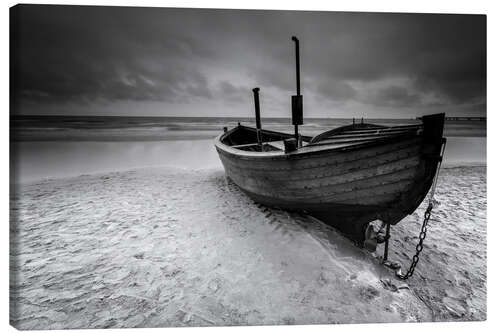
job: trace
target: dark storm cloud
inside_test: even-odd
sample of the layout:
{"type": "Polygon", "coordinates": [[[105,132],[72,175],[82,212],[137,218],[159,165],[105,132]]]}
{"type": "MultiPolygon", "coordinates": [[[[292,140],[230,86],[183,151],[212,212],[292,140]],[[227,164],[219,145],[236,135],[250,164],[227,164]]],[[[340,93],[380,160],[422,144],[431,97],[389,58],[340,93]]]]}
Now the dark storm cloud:
{"type": "Polygon", "coordinates": [[[317,88],[317,92],[321,95],[328,98],[328,97],[333,99],[337,101],[343,101],[347,100],[352,99],[356,96],[357,92],[352,86],[347,83],[339,81],[323,81],[317,88]]]}
{"type": "Polygon", "coordinates": [[[188,97],[212,97],[206,79],[196,66],[196,59],[210,57],[210,51],[188,36],[177,35],[169,24],[168,17],[161,16],[148,9],[138,9],[133,12],[125,8],[61,6],[22,6],[19,8],[17,55],[18,60],[13,69],[17,78],[15,85],[17,94],[22,98],[39,102],[87,102],[95,100],[111,101],[116,100],[176,100],[188,97]],[[136,19],[136,14],[138,18],[146,16],[148,20],[136,19]]]}
{"type": "Polygon", "coordinates": [[[390,107],[407,107],[416,106],[421,103],[421,99],[419,95],[409,92],[406,88],[398,86],[390,86],[380,89],[372,96],[369,97],[364,101],[377,106],[390,107]]]}
{"type": "MultiPolygon", "coordinates": [[[[486,25],[485,16],[463,15],[370,14],[342,13],[309,13],[302,16],[308,23],[302,33],[303,75],[312,87],[315,81],[323,81],[316,86],[317,92],[326,97],[342,99],[346,97],[354,98],[356,94],[347,87],[350,81],[369,82],[393,77],[410,79],[414,87],[423,93],[432,92],[453,103],[477,102],[486,98],[486,25]],[[336,96],[336,91],[342,87],[345,93],[336,96]]],[[[284,80],[283,68],[279,71],[272,71],[269,64],[262,74],[266,81],[273,82],[279,87],[290,88],[282,82],[293,82],[292,79],[284,80]]],[[[407,99],[410,104],[415,103],[416,96],[407,99]]],[[[291,14],[296,15],[295,22],[301,22],[300,14],[291,14]]],[[[380,95],[384,94],[387,87],[381,87],[380,95]]],[[[276,53],[275,58],[284,57],[276,53]]]]}
{"type": "Polygon", "coordinates": [[[219,83],[218,97],[223,98],[229,102],[239,102],[243,101],[248,98],[251,94],[250,90],[245,87],[239,87],[235,86],[229,82],[223,81],[219,83]]]}
{"type": "Polygon", "coordinates": [[[265,90],[273,88],[285,95],[293,93],[295,84],[292,34],[298,34],[301,44],[303,90],[314,93],[319,100],[341,102],[353,101],[370,105],[394,107],[424,105],[431,94],[433,104],[459,105],[486,102],[486,17],[477,15],[448,15],[262,11],[58,6],[40,6],[24,5],[16,8],[18,14],[14,38],[17,42],[17,60],[12,66],[14,77],[13,94],[22,100],[40,103],[82,103],[124,101],[161,101],[183,103],[215,99],[232,102],[249,99],[250,89],[258,85],[265,90]],[[400,86],[390,80],[404,79],[406,86],[400,86]],[[362,91],[365,84],[371,84],[369,94],[362,91]]]}

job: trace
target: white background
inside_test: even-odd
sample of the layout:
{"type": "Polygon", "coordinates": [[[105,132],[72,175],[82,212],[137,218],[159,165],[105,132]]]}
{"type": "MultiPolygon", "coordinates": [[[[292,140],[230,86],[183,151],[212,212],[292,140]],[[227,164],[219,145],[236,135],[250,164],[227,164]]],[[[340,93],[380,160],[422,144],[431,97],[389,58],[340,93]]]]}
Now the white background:
{"type": "MultiPolygon", "coordinates": [[[[487,314],[488,318],[487,322],[447,323],[336,325],[294,326],[188,328],[116,330],[95,330],[91,332],[156,332],[160,331],[177,332],[236,332],[301,332],[305,330],[312,332],[375,332],[442,332],[499,331],[500,327],[499,296],[498,287],[500,283],[498,256],[500,234],[499,230],[500,216],[498,206],[499,186],[498,155],[495,151],[496,144],[500,144],[499,131],[494,129],[499,123],[499,97],[500,91],[498,82],[500,62],[499,42],[500,20],[500,7],[496,1],[476,0],[461,1],[427,0],[402,1],[376,0],[322,1],[318,0],[296,1],[263,0],[225,1],[221,0],[135,1],[126,0],[110,1],[42,1],[30,0],[25,3],[50,3],[55,4],[174,7],[279,9],[302,10],[359,11],[390,12],[487,14],[487,71],[488,75],[487,86],[488,130],[487,134],[488,148],[488,224],[488,299],[487,314]]],[[[9,306],[8,290],[9,284],[8,272],[9,234],[8,230],[9,216],[8,196],[9,186],[9,40],[9,8],[18,2],[8,1],[3,4],[1,15],[1,80],[2,84],[1,95],[0,147],[1,165],[0,207],[2,228],[0,230],[1,281],[0,286],[0,326],[3,331],[12,332],[17,330],[9,326],[8,312],[9,306]]],[[[90,332],[81,329],[71,332],[90,332]]]]}

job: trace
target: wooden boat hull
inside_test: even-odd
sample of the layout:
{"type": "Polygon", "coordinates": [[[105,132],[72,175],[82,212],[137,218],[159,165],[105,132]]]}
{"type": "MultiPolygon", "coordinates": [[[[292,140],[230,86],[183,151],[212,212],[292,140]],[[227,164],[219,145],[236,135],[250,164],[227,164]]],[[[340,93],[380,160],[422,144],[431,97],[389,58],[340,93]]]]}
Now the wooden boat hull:
{"type": "Polygon", "coordinates": [[[264,153],[241,151],[223,143],[224,133],[216,139],[216,148],[228,177],[251,198],[258,203],[290,210],[303,211],[337,228],[353,240],[361,243],[364,239],[365,229],[368,223],[377,219],[394,225],[417,208],[425,197],[431,186],[436,170],[441,149],[444,115],[424,116],[422,131],[404,131],[397,135],[387,136],[357,144],[331,146],[325,138],[315,145],[289,153],[277,152],[264,153]]]}

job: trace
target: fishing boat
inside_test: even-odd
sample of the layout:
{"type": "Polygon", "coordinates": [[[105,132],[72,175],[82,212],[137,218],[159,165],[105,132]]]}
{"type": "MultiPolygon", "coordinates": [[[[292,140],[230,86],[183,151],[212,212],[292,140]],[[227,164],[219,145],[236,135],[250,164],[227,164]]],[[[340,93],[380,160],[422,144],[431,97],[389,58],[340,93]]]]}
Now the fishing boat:
{"type": "Polygon", "coordinates": [[[295,133],[291,134],[262,129],[260,120],[259,89],[253,89],[256,115],[256,128],[239,124],[230,130],[226,128],[215,140],[215,146],[228,177],[245,193],[257,203],[287,210],[304,212],[336,228],[360,245],[373,244],[373,235],[369,231],[370,222],[380,220],[388,226],[397,224],[420,205],[431,187],[442,158],[444,113],[423,116],[419,124],[388,126],[359,122],[332,129],[312,137],[298,134],[298,125],[302,125],[302,98],[300,90],[298,39],[292,38],[295,42],[297,70],[297,95],[292,96],[292,122],[295,127],[295,133]]]}

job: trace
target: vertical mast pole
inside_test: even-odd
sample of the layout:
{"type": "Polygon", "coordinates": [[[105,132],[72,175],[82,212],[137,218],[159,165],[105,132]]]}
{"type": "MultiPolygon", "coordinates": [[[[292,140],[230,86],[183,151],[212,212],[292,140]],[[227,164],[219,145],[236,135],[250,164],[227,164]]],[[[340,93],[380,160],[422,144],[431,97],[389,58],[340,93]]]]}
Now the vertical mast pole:
{"type": "Polygon", "coordinates": [[[292,97],[292,122],[294,126],[295,132],[295,138],[297,142],[297,145],[299,145],[299,140],[298,125],[303,125],[302,97],[300,93],[300,62],[299,45],[299,41],[296,36],[292,36],[292,39],[295,43],[295,49],[296,71],[296,81],[297,95],[292,97]]]}
{"type": "Polygon", "coordinates": [[[297,96],[300,96],[300,62],[299,45],[299,41],[296,36],[293,36],[292,39],[295,43],[295,49],[296,69],[296,86],[297,96]]]}
{"type": "Polygon", "coordinates": [[[255,113],[256,123],[257,141],[260,147],[261,145],[262,147],[261,128],[260,110],[259,91],[260,89],[257,87],[253,89],[252,90],[254,95],[255,113]]]}

